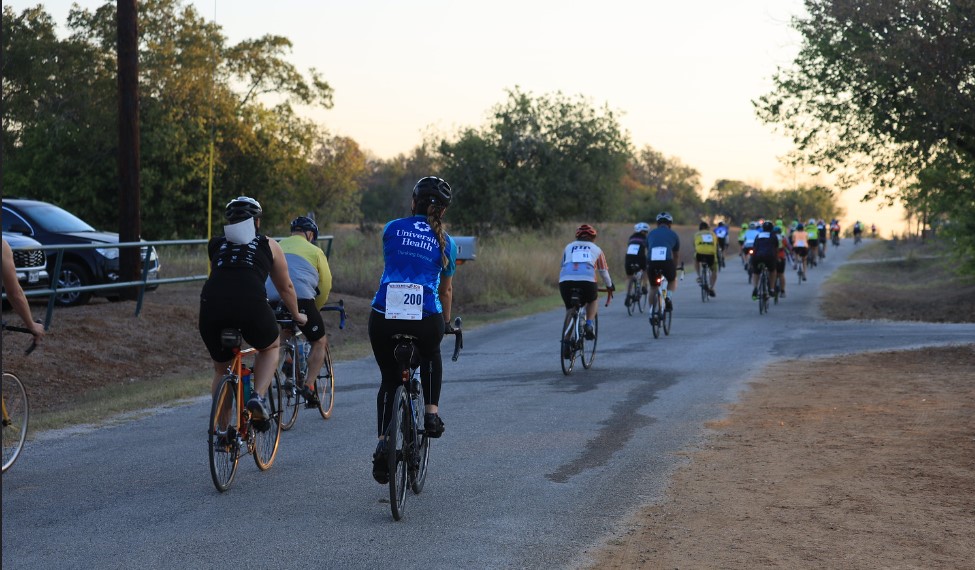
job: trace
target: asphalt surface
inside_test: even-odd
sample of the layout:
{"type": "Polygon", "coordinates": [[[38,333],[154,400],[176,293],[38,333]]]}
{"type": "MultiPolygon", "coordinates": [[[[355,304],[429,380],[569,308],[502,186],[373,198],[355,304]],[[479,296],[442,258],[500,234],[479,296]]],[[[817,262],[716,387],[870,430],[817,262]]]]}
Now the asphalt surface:
{"type": "MultiPolygon", "coordinates": [[[[228,568],[243,564],[260,568],[373,568],[391,564],[404,568],[562,568],[578,566],[639,507],[661,497],[669,475],[705,434],[704,423],[723,416],[725,406],[772,360],[975,341],[975,326],[877,322],[828,322],[819,318],[815,302],[820,282],[854,248],[848,240],[799,287],[791,271],[786,298],[761,317],[736,257],[719,276],[716,299],[702,304],[692,272],[680,283],[671,335],[653,340],[645,315],[627,316],[620,297],[600,312],[600,334],[594,368],[563,376],[558,361],[562,309],[466,332],[461,360],[445,360],[445,382],[441,406],[447,433],[433,445],[429,475],[422,495],[408,495],[405,519],[392,521],[387,488],[372,481],[370,456],[374,446],[377,369],[373,359],[337,363],[336,409],[332,420],[323,421],[315,410],[302,410],[296,428],[283,434],[279,455],[270,471],[260,473],[249,456],[243,457],[232,490],[219,494],[209,478],[206,437],[209,401],[158,410],[102,428],[37,438],[2,480],[2,563],[4,570],[24,568],[228,568]]],[[[829,362],[809,360],[829,379],[829,362]]],[[[446,338],[443,350],[449,354],[452,338],[446,338]]]]}

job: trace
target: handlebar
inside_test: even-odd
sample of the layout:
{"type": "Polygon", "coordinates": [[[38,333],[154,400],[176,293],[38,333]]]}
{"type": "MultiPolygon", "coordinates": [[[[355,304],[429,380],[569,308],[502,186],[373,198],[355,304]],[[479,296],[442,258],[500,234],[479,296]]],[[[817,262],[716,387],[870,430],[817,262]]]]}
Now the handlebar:
{"type": "Polygon", "coordinates": [[[455,344],[452,357],[452,361],[458,361],[459,353],[463,346],[462,318],[458,316],[453,320],[453,327],[450,331],[445,331],[445,334],[451,334],[455,335],[455,344]]]}
{"type": "MultiPolygon", "coordinates": [[[[31,354],[38,346],[36,341],[33,337],[33,332],[29,329],[23,327],[8,325],[6,323],[2,323],[2,329],[17,332],[28,334],[32,336],[32,339],[30,344],[25,350],[24,354],[27,355],[31,354]]],[[[34,321],[39,323],[42,321],[34,321]]]]}
{"type": "Polygon", "coordinates": [[[320,310],[321,312],[332,311],[336,311],[340,313],[340,321],[339,328],[343,330],[345,325],[346,319],[346,313],[344,307],[344,300],[339,299],[334,305],[330,303],[323,306],[320,310]]]}

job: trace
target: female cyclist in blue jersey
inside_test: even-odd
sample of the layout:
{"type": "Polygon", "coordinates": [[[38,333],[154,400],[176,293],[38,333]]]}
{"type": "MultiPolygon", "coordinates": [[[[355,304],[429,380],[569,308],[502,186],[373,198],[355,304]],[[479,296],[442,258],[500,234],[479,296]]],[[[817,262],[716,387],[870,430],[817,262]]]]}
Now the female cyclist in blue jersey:
{"type": "Polygon", "coordinates": [[[401,382],[400,368],[394,357],[394,334],[408,334],[416,337],[421,360],[421,380],[426,404],[424,426],[427,437],[440,437],[445,429],[438,407],[442,381],[441,341],[449,326],[452,298],[452,277],[456,269],[457,246],[443,228],[443,216],[451,200],[451,190],[446,181],[436,177],[424,177],[412,189],[412,216],[391,221],[386,224],[383,233],[384,269],[372,306],[368,328],[371,345],[383,379],[377,395],[377,424],[379,441],[373,457],[373,478],[382,485],[388,483],[388,472],[385,457],[385,432],[392,415],[391,400],[401,382]]]}

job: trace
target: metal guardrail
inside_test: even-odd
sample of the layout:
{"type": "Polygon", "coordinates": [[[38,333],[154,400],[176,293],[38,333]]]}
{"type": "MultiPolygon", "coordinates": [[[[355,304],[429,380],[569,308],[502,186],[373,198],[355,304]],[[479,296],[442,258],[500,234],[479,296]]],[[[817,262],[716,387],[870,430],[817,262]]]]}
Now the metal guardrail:
{"type": "MultiPolygon", "coordinates": [[[[208,274],[149,279],[149,260],[151,253],[151,247],[186,245],[206,245],[209,239],[191,239],[189,240],[168,240],[112,243],[47,245],[12,248],[16,250],[32,250],[57,251],[53,271],[49,266],[48,271],[50,279],[48,288],[29,289],[24,292],[27,297],[49,297],[44,324],[46,330],[50,328],[56,296],[60,293],[114,290],[135,287],[139,288],[135,312],[136,317],[140,315],[146,288],[165,284],[203,281],[208,278],[208,274]],[[142,276],[139,280],[70,287],[59,287],[57,276],[59,275],[65,251],[91,249],[128,248],[133,247],[146,247],[146,252],[142,262],[142,276]]],[[[334,235],[318,236],[318,242],[328,242],[324,249],[326,257],[330,257],[334,235]]],[[[285,237],[273,237],[279,242],[285,237]]],[[[161,266],[163,256],[159,256],[161,266]]],[[[6,299],[5,292],[2,297],[6,299]]]]}

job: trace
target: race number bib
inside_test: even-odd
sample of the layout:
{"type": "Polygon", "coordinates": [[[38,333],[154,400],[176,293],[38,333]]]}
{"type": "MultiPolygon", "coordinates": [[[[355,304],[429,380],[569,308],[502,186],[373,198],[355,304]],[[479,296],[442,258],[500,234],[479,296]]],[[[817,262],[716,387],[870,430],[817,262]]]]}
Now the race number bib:
{"type": "Polygon", "coordinates": [[[703,234],[702,236],[701,234],[701,239],[702,243],[710,244],[713,243],[713,238],[712,234],[703,234]]]}
{"type": "Polygon", "coordinates": [[[585,263],[594,264],[594,261],[591,250],[579,248],[580,249],[574,249],[571,253],[571,262],[576,263],[585,263]]]}
{"type": "Polygon", "coordinates": [[[385,319],[394,320],[422,320],[423,288],[420,284],[404,283],[387,283],[385,319]]]}
{"type": "Polygon", "coordinates": [[[650,260],[653,261],[665,261],[667,258],[667,247],[655,247],[651,249],[650,260]]]}
{"type": "Polygon", "coordinates": [[[626,254],[629,255],[638,255],[640,250],[640,245],[638,244],[630,244],[628,247],[626,254]]]}

